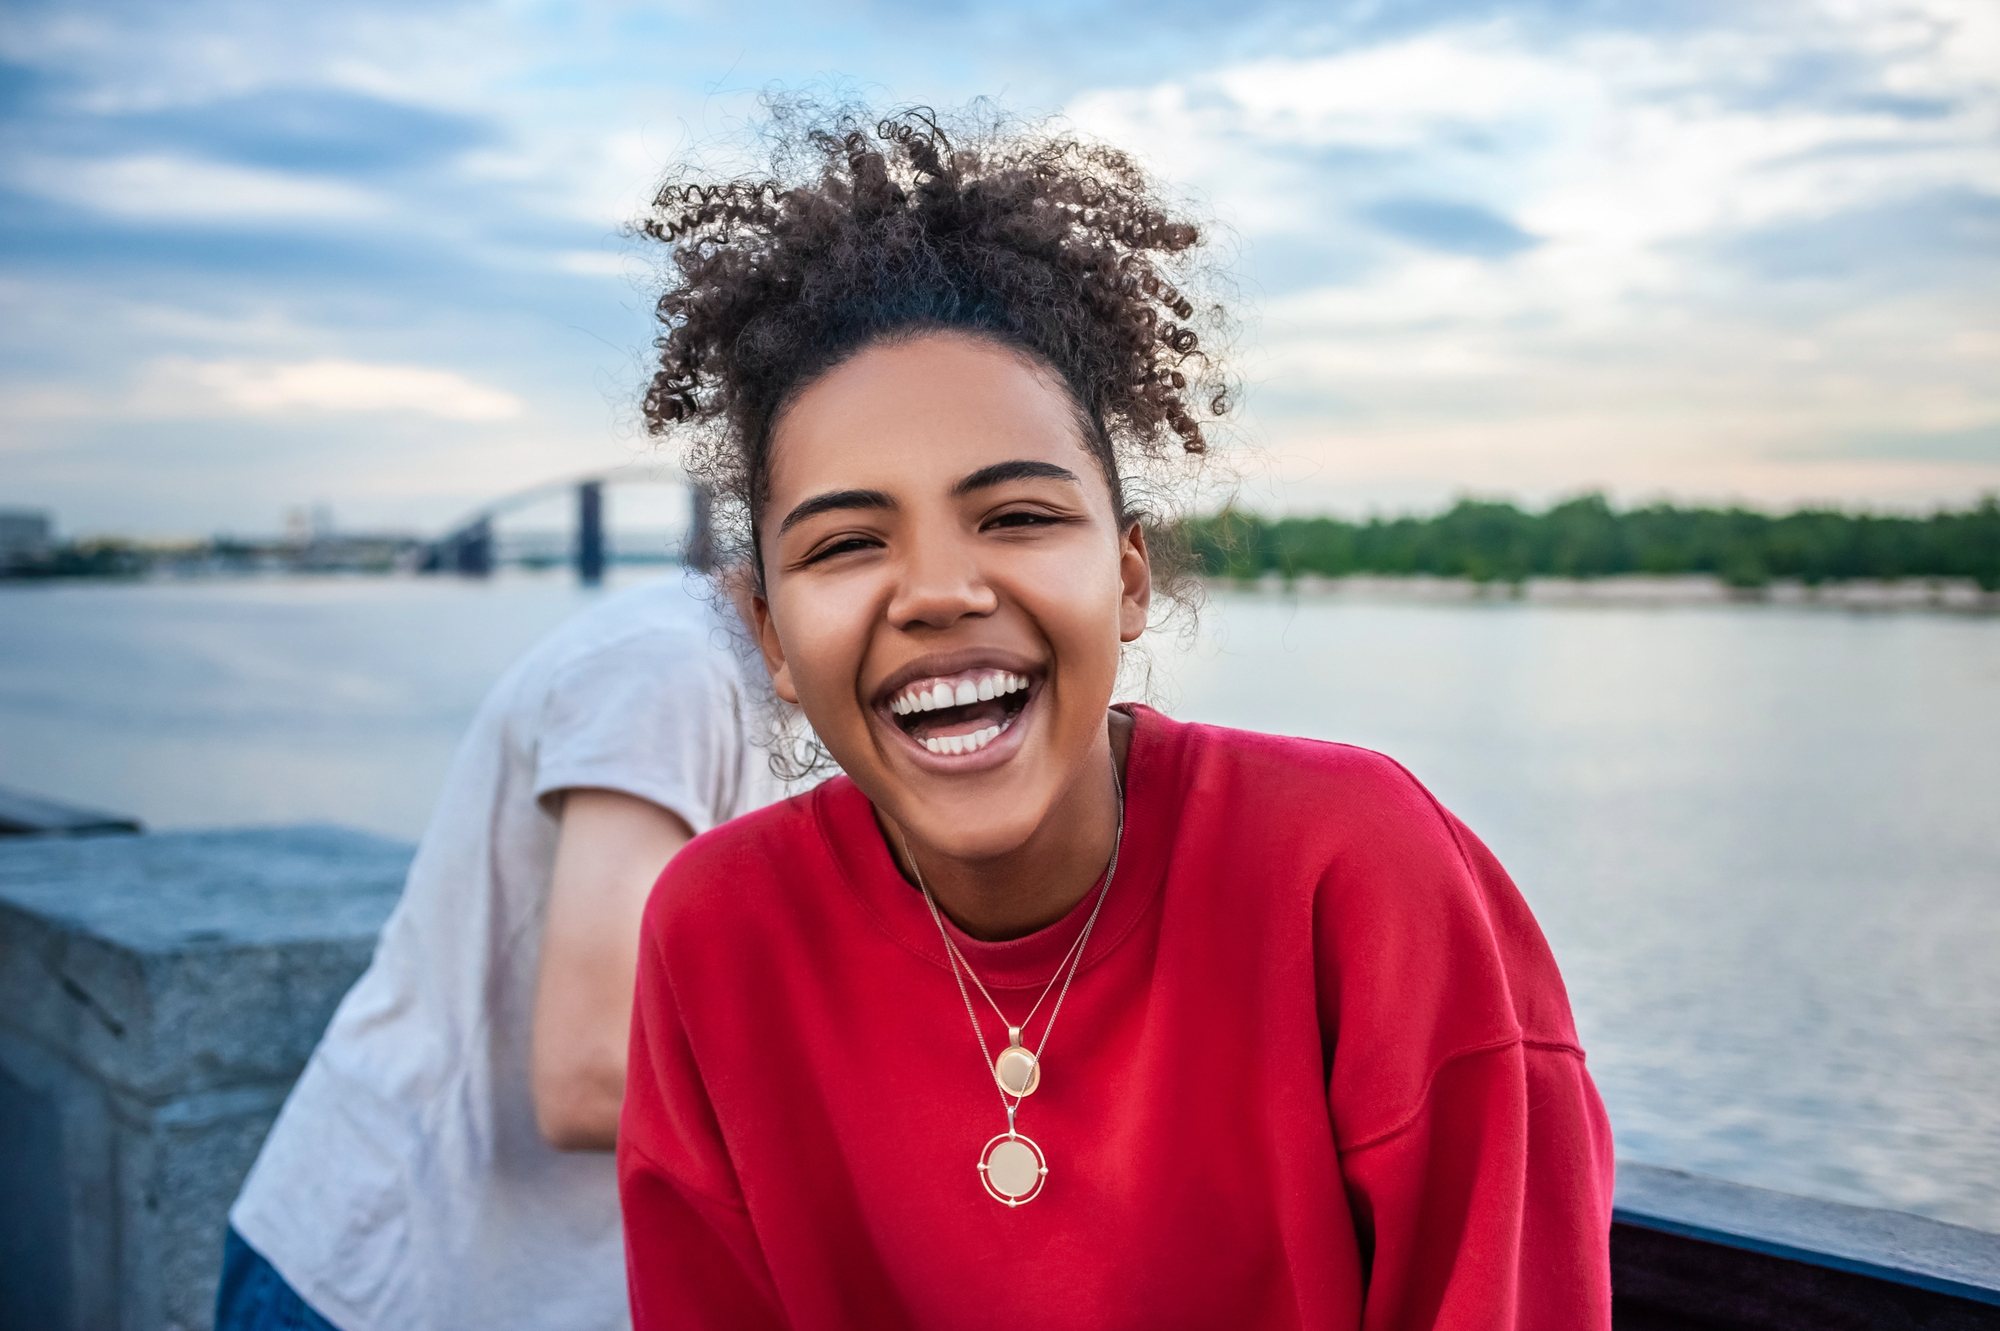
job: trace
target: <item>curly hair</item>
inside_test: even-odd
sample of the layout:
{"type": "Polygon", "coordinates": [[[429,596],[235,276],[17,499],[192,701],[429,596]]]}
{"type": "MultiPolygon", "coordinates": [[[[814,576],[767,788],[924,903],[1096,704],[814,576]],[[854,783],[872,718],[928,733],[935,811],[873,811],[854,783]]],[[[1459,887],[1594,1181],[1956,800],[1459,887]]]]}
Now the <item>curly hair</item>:
{"type": "MultiPolygon", "coordinates": [[[[1229,412],[1231,390],[1213,346],[1229,327],[1220,304],[1197,305],[1188,293],[1203,229],[1172,212],[1142,168],[1123,152],[1043,127],[1010,125],[979,102],[947,124],[928,107],[878,117],[854,106],[827,111],[796,98],[768,100],[770,169],[756,176],[716,180],[683,168],[666,181],[637,230],[671,247],[671,271],[657,304],[659,364],[643,403],[649,433],[679,435],[689,478],[722,500],[725,539],[733,533],[761,588],[757,519],[767,496],[772,431],[789,405],[816,380],[868,346],[936,331],[958,331],[1012,348],[1054,371],[1071,396],[1085,444],[1101,465],[1121,521],[1160,518],[1128,507],[1128,482],[1207,451],[1203,422],[1229,412]]],[[[1158,533],[1155,576],[1174,575],[1171,532],[1158,533]]]]}

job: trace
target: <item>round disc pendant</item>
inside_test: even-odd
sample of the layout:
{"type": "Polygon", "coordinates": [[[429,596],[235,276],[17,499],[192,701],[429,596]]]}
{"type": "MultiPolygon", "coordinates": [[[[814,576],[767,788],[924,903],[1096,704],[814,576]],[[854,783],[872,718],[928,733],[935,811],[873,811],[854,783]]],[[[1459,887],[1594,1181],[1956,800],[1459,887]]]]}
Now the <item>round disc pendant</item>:
{"type": "Polygon", "coordinates": [[[1011,1096],[1022,1097],[1033,1094],[1039,1085],[1039,1061],[1033,1052],[1017,1043],[1003,1050],[994,1063],[994,1075],[1002,1090],[1011,1096]]]}
{"type": "Polygon", "coordinates": [[[1030,1201],[1040,1192],[1048,1172],[1045,1160],[1038,1146],[1029,1138],[1010,1132],[995,1137],[986,1144],[977,1167],[983,1185],[991,1196],[1011,1207],[1030,1201]]]}

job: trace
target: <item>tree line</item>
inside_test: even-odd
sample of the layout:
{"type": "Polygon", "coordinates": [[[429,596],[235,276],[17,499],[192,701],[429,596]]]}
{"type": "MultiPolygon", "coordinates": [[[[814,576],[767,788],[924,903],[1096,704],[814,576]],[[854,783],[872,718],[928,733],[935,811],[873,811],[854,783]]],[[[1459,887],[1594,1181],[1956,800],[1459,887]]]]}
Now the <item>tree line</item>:
{"type": "Polygon", "coordinates": [[[2000,590],[2000,497],[1989,495],[1971,509],[1907,516],[1806,509],[1778,516],[1741,508],[1694,508],[1662,503],[1619,511],[1600,494],[1588,494],[1533,513],[1503,501],[1463,499],[1441,514],[1350,521],[1333,517],[1269,519],[1232,508],[1190,521],[1186,534],[1202,572],[1210,576],[1249,579],[1274,571],[1282,575],[1425,574],[1482,581],[1516,581],[1535,576],[1587,578],[1624,574],[1711,574],[1736,587],[1759,587],[1781,577],[1811,584],[1848,579],[1972,578],[1986,591],[2000,590]]]}

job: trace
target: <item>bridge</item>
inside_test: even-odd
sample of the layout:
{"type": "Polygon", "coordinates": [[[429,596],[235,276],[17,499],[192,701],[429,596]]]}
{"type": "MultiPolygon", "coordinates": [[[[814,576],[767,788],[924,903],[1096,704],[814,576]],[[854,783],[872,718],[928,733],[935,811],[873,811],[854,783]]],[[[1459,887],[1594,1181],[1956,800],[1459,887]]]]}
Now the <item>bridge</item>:
{"type": "Polygon", "coordinates": [[[608,554],[604,514],[605,489],[608,485],[675,484],[687,486],[690,497],[690,521],[681,554],[683,564],[704,571],[712,565],[714,550],[711,494],[706,489],[693,485],[676,469],[631,467],[544,482],[491,500],[453,526],[446,535],[425,545],[417,567],[421,573],[449,572],[468,577],[489,577],[495,566],[494,521],[504,514],[542,502],[567,491],[574,493],[577,519],[572,563],[582,585],[596,585],[603,580],[608,554]]]}

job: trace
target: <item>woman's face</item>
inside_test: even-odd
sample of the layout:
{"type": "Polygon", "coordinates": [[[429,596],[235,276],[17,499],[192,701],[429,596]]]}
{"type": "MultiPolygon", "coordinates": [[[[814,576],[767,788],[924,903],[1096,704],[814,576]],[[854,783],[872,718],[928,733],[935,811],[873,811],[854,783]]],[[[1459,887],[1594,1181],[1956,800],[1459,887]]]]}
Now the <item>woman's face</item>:
{"type": "Polygon", "coordinates": [[[1071,401],[1054,376],[1009,350],[963,335],[939,334],[865,350],[809,387],[778,422],[761,525],[766,594],[754,604],[760,640],[779,696],[800,705],[828,750],[884,814],[922,845],[966,861],[1009,853],[1026,842],[1093,762],[1109,762],[1105,723],[1121,649],[1145,627],[1151,584],[1139,529],[1121,529],[1100,464],[1085,448],[1071,401]]]}

